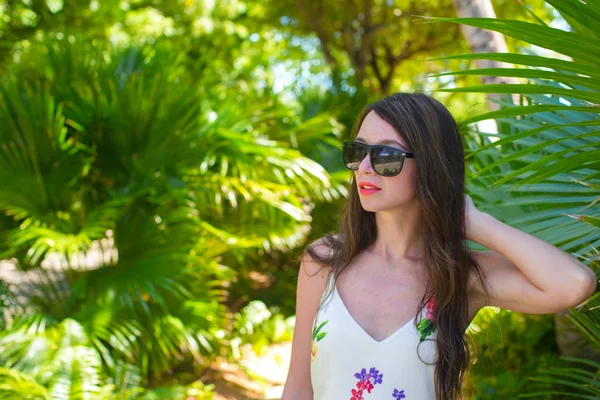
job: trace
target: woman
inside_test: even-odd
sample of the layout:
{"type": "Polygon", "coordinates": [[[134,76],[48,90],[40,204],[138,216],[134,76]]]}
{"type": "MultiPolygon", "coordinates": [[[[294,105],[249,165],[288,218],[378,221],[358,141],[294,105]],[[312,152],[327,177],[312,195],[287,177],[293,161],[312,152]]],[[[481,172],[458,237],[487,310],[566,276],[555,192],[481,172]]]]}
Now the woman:
{"type": "Polygon", "coordinates": [[[443,105],[428,95],[417,93],[398,93],[366,106],[361,113],[354,128],[355,140],[343,144],[343,162],[354,174],[348,199],[340,219],[338,233],[329,235],[310,245],[302,258],[297,287],[297,309],[290,368],[281,400],[396,399],[458,399],[469,361],[465,331],[478,310],[485,306],[495,306],[526,313],[553,313],[578,305],[593,294],[597,277],[589,268],[561,250],[535,237],[511,227],[476,209],[469,196],[464,195],[464,159],[463,146],[453,117],[443,105]],[[466,245],[465,239],[477,242],[491,250],[473,252],[466,245]]]}

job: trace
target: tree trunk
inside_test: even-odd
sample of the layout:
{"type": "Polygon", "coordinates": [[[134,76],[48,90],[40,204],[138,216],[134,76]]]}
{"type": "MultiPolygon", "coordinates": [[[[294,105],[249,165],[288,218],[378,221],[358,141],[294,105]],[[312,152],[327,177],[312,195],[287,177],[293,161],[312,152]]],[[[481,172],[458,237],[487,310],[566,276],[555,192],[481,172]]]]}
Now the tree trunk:
{"type": "MultiPolygon", "coordinates": [[[[486,53],[490,52],[503,53],[509,52],[503,35],[494,31],[489,31],[474,27],[465,25],[460,25],[461,30],[469,46],[472,53],[486,53]]],[[[452,0],[458,16],[462,18],[496,18],[491,1],[492,0],[452,0]]],[[[483,84],[495,84],[518,83],[518,81],[514,78],[487,76],[481,76],[481,80],[483,84]]],[[[477,68],[502,68],[511,67],[512,65],[496,61],[486,60],[476,60],[477,68]]],[[[487,94],[487,103],[490,110],[496,110],[500,107],[492,100],[500,100],[500,94],[487,94]]],[[[513,95],[513,102],[518,103],[518,95],[513,95]]]]}

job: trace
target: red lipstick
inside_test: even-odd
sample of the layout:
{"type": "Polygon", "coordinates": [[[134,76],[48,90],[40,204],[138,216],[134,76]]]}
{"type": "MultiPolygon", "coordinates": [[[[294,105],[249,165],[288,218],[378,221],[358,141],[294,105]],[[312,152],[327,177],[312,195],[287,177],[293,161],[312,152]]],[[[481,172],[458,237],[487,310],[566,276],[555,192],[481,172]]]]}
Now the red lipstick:
{"type": "Polygon", "coordinates": [[[376,185],[373,184],[368,182],[359,182],[358,184],[359,192],[364,195],[368,195],[376,193],[382,190],[381,188],[376,185]]]}

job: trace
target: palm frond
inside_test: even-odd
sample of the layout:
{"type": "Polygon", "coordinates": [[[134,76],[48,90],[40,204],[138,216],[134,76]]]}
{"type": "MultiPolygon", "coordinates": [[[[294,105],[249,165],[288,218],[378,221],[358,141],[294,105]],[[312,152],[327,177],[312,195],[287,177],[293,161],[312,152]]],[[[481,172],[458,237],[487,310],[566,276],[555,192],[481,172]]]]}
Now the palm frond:
{"type": "Polygon", "coordinates": [[[47,389],[41,385],[31,376],[13,369],[0,367],[0,400],[14,400],[18,399],[29,400],[48,400],[52,399],[47,389]]]}
{"type": "MultiPolygon", "coordinates": [[[[437,76],[473,75],[514,77],[522,79],[523,83],[507,85],[489,85],[444,89],[449,92],[515,93],[521,95],[520,106],[502,101],[500,110],[469,118],[461,128],[467,144],[468,169],[472,176],[469,185],[475,195],[488,199],[487,204],[506,221],[568,251],[574,252],[583,261],[593,266],[597,261],[597,248],[600,244],[596,223],[598,219],[600,150],[598,150],[600,89],[597,82],[600,77],[600,50],[597,33],[600,29],[600,9],[594,1],[546,0],[576,28],[571,32],[543,25],[519,21],[492,19],[438,18],[433,20],[463,24],[494,31],[558,53],[561,57],[514,54],[477,54],[442,57],[437,59],[491,60],[515,64],[518,68],[496,68],[444,73],[437,76]],[[494,118],[500,128],[498,133],[469,132],[465,125],[494,118]],[[502,189],[495,194],[489,192],[490,188],[502,189]]],[[[565,396],[569,398],[600,399],[599,365],[589,360],[564,358],[576,364],[565,367],[551,367],[532,379],[544,388],[518,397],[565,396]]],[[[600,349],[600,327],[598,293],[587,302],[585,310],[570,310],[568,318],[586,337],[591,348],[600,349]]]]}

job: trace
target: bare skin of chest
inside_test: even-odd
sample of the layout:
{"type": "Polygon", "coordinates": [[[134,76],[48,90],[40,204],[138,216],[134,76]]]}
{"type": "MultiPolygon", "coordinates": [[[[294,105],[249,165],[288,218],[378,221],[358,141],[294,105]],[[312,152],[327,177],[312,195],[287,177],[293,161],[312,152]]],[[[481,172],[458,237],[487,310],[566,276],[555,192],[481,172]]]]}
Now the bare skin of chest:
{"type": "Polygon", "coordinates": [[[338,278],[336,286],[339,295],[355,322],[370,336],[376,341],[383,341],[389,337],[413,319],[418,312],[417,307],[425,290],[425,279],[422,275],[423,269],[412,263],[401,266],[392,266],[363,261],[359,259],[349,265],[338,278]]]}

